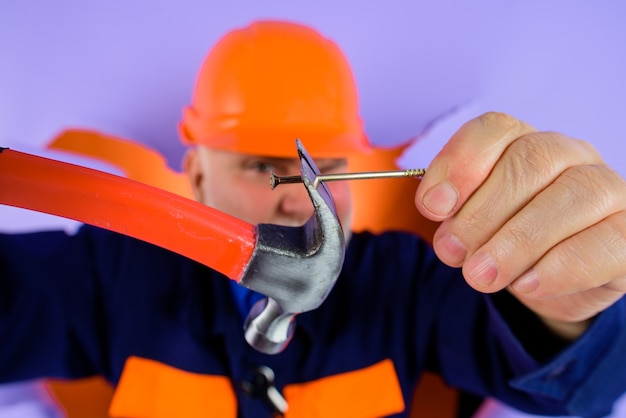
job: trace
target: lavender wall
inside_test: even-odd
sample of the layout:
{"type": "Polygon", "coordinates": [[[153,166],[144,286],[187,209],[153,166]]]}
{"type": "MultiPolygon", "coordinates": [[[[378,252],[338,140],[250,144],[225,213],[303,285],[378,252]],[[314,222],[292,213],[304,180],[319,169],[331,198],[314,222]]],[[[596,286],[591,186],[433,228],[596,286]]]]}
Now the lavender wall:
{"type": "MultiPolygon", "coordinates": [[[[92,127],[151,145],[166,155],[171,166],[178,169],[183,150],[177,141],[176,126],[182,107],[188,103],[196,71],[206,51],[225,31],[260,18],[284,18],[315,26],[342,46],[354,67],[361,94],[363,118],[374,144],[395,144],[420,134],[422,140],[400,161],[407,166],[423,166],[444,140],[463,120],[485,110],[502,110],[520,117],[542,129],[559,130],[594,143],[613,166],[626,176],[622,126],[626,116],[626,2],[607,0],[530,0],[505,2],[498,0],[410,0],[378,2],[321,0],[314,2],[287,0],[265,1],[137,0],[114,2],[7,0],[0,2],[0,145],[45,155],[44,144],[64,127],[92,127]]],[[[3,229],[56,225],[65,221],[34,215],[22,210],[1,207],[3,229]]],[[[106,169],[88,161],[74,160],[80,163],[106,169]]]]}

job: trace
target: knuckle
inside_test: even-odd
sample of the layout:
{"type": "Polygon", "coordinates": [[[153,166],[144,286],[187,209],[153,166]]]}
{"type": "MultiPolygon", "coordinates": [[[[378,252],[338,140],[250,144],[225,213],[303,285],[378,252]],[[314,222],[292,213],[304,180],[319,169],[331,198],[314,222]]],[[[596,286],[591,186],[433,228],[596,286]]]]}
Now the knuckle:
{"type": "Polygon", "coordinates": [[[515,250],[516,256],[520,256],[519,251],[522,251],[528,254],[531,253],[537,242],[543,235],[544,226],[531,221],[530,221],[512,225],[507,227],[507,241],[510,248],[515,250]]]}
{"type": "Polygon", "coordinates": [[[510,162],[511,168],[517,168],[517,172],[521,175],[530,171],[535,173],[552,174],[554,171],[556,163],[554,155],[552,151],[553,147],[553,141],[549,141],[535,134],[530,134],[522,137],[511,145],[507,151],[507,156],[510,162]]]}
{"type": "Polygon", "coordinates": [[[479,122],[485,125],[494,126],[500,129],[505,131],[514,130],[520,130],[522,127],[522,122],[510,115],[505,113],[501,112],[490,111],[483,114],[478,118],[479,122]]]}
{"type": "Polygon", "coordinates": [[[506,152],[506,165],[510,176],[519,181],[524,178],[528,178],[527,174],[532,174],[537,181],[545,183],[555,180],[562,181],[565,186],[569,186],[574,195],[579,195],[576,190],[586,193],[601,194],[614,198],[625,195],[626,185],[619,175],[604,164],[593,146],[585,141],[573,140],[557,132],[535,132],[524,135],[510,145],[506,152]]]}
{"type": "Polygon", "coordinates": [[[626,207],[626,185],[623,180],[616,172],[606,165],[602,164],[595,164],[593,165],[584,165],[574,166],[567,169],[560,175],[555,185],[561,188],[561,198],[566,199],[571,205],[578,205],[583,203],[590,209],[594,210],[597,215],[607,215],[622,210],[626,207]]]}
{"type": "Polygon", "coordinates": [[[531,133],[523,136],[513,143],[512,143],[507,152],[511,158],[517,161],[517,163],[527,167],[527,170],[549,174],[553,174],[562,168],[560,166],[564,139],[562,135],[552,132],[544,132],[540,133],[531,133]]]}

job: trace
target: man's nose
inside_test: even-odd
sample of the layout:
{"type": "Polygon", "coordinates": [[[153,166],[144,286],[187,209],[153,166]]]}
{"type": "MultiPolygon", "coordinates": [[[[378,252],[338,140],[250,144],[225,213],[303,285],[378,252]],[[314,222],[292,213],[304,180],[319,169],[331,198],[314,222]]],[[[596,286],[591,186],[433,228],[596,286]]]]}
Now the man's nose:
{"type": "Polygon", "coordinates": [[[285,188],[279,192],[282,193],[280,203],[280,209],[283,215],[295,221],[299,224],[303,223],[311,217],[314,211],[313,205],[305,187],[301,184],[290,184],[283,187],[285,188]]]}

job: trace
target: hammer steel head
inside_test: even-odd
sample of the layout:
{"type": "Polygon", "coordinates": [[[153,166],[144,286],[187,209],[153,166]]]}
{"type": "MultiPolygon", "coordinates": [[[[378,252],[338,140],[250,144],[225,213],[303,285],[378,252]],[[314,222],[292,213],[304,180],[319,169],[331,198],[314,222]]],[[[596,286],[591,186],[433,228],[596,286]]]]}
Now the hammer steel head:
{"type": "Polygon", "coordinates": [[[320,172],[300,141],[296,139],[296,144],[301,163],[302,180],[314,206],[314,214],[303,226],[296,227],[262,224],[257,225],[257,241],[254,252],[239,284],[268,296],[269,299],[260,301],[252,308],[244,326],[245,337],[249,344],[264,353],[273,354],[280,352],[287,346],[294,332],[296,314],[316,309],[324,301],[334,285],[341,270],[345,253],[345,239],[341,224],[336,212],[332,197],[324,182],[317,185],[315,181],[320,172]]]}

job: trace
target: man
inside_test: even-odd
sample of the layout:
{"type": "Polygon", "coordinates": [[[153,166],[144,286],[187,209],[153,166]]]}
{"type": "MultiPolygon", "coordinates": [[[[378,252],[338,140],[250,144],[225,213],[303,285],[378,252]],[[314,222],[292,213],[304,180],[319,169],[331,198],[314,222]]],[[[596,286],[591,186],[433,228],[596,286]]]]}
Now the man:
{"type": "MultiPolygon", "coordinates": [[[[350,237],[343,270],[332,292],[319,309],[298,316],[296,333],[284,352],[269,357],[246,345],[241,330],[243,318],[257,296],[203,266],[154,246],[88,226],[72,237],[54,233],[0,237],[3,318],[0,337],[10,343],[0,349],[1,378],[6,381],[46,376],[74,377],[101,374],[118,386],[111,409],[112,416],[269,416],[272,412],[293,416],[403,416],[413,388],[424,369],[438,372],[452,385],[484,396],[488,394],[529,412],[602,416],[625,387],[622,354],[626,344],[624,278],[626,271],[626,185],[589,145],[554,133],[540,133],[528,125],[504,114],[490,113],[464,124],[433,161],[416,192],[415,206],[428,219],[441,222],[430,246],[415,236],[401,233],[355,234],[350,237]]],[[[192,106],[185,111],[180,131],[182,140],[191,146],[183,162],[196,199],[251,223],[302,224],[314,211],[301,185],[285,185],[270,191],[268,174],[295,175],[300,173],[293,140],[299,136],[323,172],[345,172],[350,156],[370,150],[359,116],[355,85],[347,62],[335,44],[307,27],[281,22],[259,22],[226,35],[209,54],[200,72],[192,106]]],[[[328,182],[342,224],[350,224],[351,205],[347,183],[328,182]]]]}

